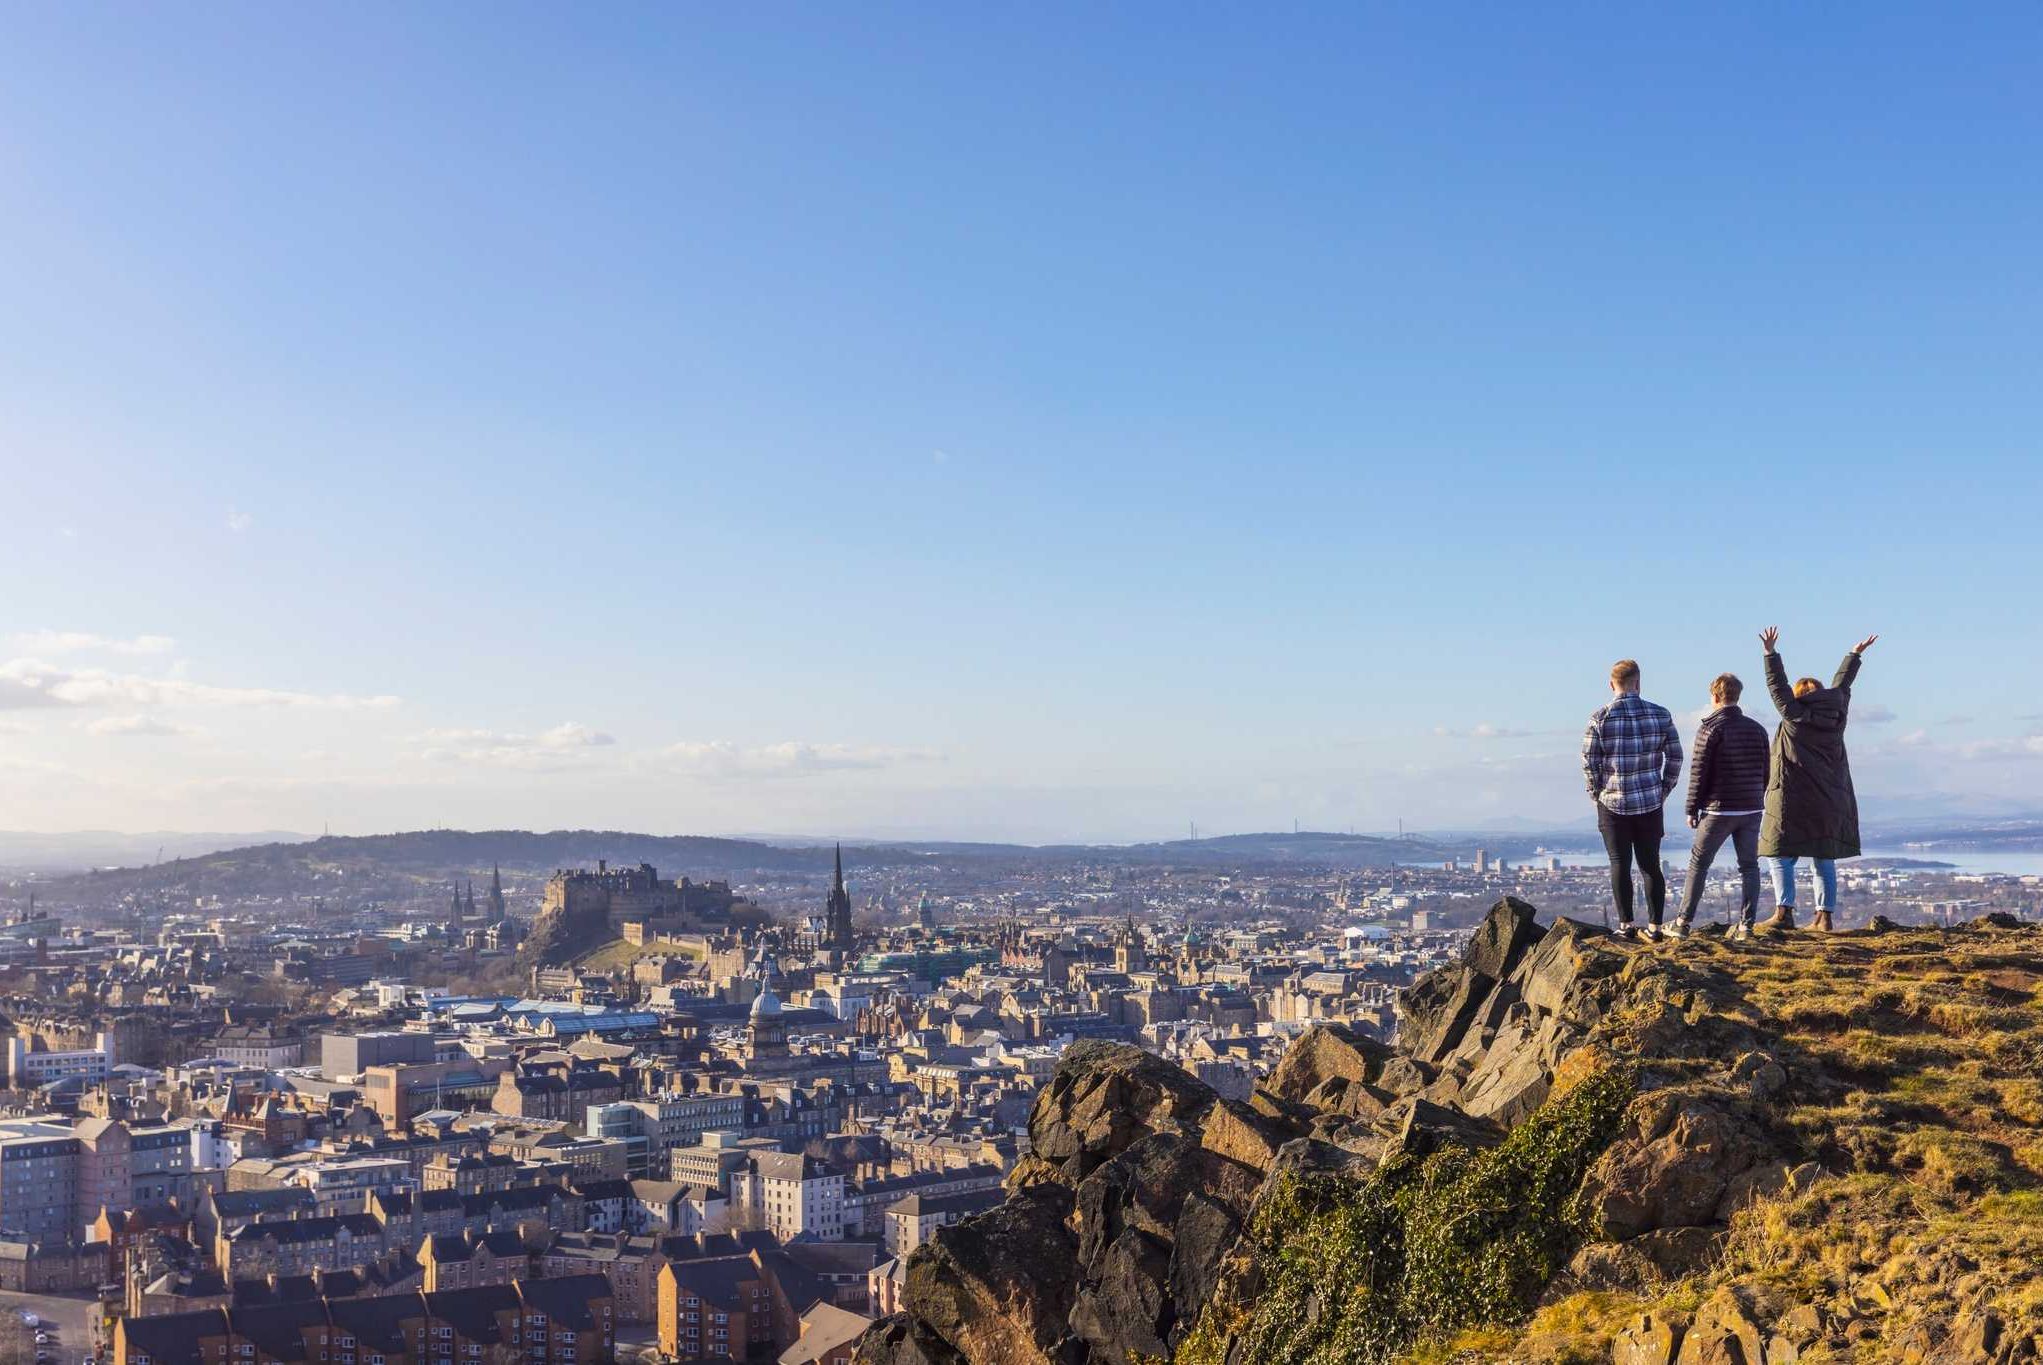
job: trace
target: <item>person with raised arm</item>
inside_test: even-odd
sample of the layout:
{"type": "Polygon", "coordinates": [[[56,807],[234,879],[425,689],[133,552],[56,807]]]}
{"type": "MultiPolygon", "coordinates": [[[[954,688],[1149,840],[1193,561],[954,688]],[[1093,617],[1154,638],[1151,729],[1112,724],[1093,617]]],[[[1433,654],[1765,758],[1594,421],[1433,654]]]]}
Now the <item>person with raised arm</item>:
{"type": "Polygon", "coordinates": [[[1760,633],[1768,692],[1781,718],[1772,743],[1771,769],[1760,836],[1759,854],[1772,860],[1776,910],[1759,928],[1778,932],[1795,929],[1796,869],[1802,858],[1812,860],[1816,887],[1814,930],[1831,932],[1837,895],[1836,860],[1860,856],[1859,816],[1845,744],[1852,690],[1864,653],[1880,637],[1872,634],[1851,648],[1827,689],[1814,677],[1802,677],[1790,685],[1785,667],[1776,650],[1779,628],[1770,626],[1760,633]]]}

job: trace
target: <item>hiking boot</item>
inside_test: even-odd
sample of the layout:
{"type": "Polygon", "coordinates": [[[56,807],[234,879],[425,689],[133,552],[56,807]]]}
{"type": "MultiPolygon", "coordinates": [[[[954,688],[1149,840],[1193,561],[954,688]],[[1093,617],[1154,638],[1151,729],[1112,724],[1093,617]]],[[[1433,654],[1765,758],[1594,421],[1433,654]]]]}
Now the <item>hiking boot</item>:
{"type": "Polygon", "coordinates": [[[1791,931],[1797,928],[1793,905],[1780,905],[1773,915],[1756,926],[1756,932],[1780,932],[1791,931]]]}
{"type": "Polygon", "coordinates": [[[1748,941],[1752,936],[1752,926],[1742,921],[1731,927],[1726,936],[1729,941],[1748,941]]]}
{"type": "Polygon", "coordinates": [[[1832,919],[1832,912],[1826,909],[1815,912],[1811,927],[1813,931],[1824,933],[1831,933],[1835,931],[1832,919]]]}
{"type": "Polygon", "coordinates": [[[1690,932],[1689,922],[1685,920],[1678,920],[1663,930],[1663,937],[1669,940],[1678,941],[1687,937],[1690,932]]]}

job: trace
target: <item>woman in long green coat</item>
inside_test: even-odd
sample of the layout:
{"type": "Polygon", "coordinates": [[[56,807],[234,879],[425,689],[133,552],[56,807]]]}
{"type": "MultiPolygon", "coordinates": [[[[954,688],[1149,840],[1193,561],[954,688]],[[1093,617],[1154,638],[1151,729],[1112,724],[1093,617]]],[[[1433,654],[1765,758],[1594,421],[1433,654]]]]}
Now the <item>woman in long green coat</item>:
{"type": "Polygon", "coordinates": [[[1870,635],[1848,652],[1827,689],[1814,678],[1801,678],[1790,686],[1784,664],[1775,649],[1779,629],[1771,626],[1761,633],[1767,689],[1781,717],[1772,745],[1770,773],[1759,844],[1759,855],[1772,859],[1777,911],[1760,928],[1794,929],[1795,873],[1799,859],[1813,859],[1818,901],[1813,928],[1830,932],[1836,895],[1835,860],[1860,855],[1859,817],[1845,744],[1852,688],[1865,652],[1879,637],[1870,635]]]}

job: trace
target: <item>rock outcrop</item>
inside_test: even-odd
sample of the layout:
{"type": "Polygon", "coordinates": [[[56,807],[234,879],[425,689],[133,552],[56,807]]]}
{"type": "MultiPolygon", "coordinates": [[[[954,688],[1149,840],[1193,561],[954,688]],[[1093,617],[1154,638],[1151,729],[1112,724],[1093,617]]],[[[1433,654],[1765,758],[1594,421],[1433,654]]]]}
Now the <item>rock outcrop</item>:
{"type": "Polygon", "coordinates": [[[938,1234],[908,1262],[900,1314],[874,1327],[858,1348],[863,1365],[1114,1364],[1169,1360],[1224,1365],[1300,1360],[1390,1361],[1419,1346],[1465,1361],[1613,1361],[1628,1365],[1759,1365],[1824,1360],[2043,1361],[2043,1007],[2043,929],[2017,922],[1731,944],[1710,938],[1639,948],[1566,918],[1543,927],[1528,904],[1507,897],[1489,913],[1457,966],[1426,975],[1405,992],[1394,1046],[1332,1023],[1302,1033],[1248,1103],[1225,1101],[1179,1068],[1129,1046],[1074,1045],[1030,1114],[1030,1153],[1015,1167],[1003,1207],[938,1234]]]}

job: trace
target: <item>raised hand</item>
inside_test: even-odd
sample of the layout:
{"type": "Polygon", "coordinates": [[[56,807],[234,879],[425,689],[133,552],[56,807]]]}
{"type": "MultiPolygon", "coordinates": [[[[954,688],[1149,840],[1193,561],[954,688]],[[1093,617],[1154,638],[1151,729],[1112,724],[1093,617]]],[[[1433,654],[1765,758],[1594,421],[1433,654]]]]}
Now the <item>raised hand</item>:
{"type": "Polygon", "coordinates": [[[1780,634],[1778,626],[1769,626],[1758,634],[1766,652],[1773,653],[1780,634]]]}
{"type": "Polygon", "coordinates": [[[1877,633],[1867,637],[1852,647],[1852,653],[1861,655],[1876,642],[1879,637],[1877,633]]]}

